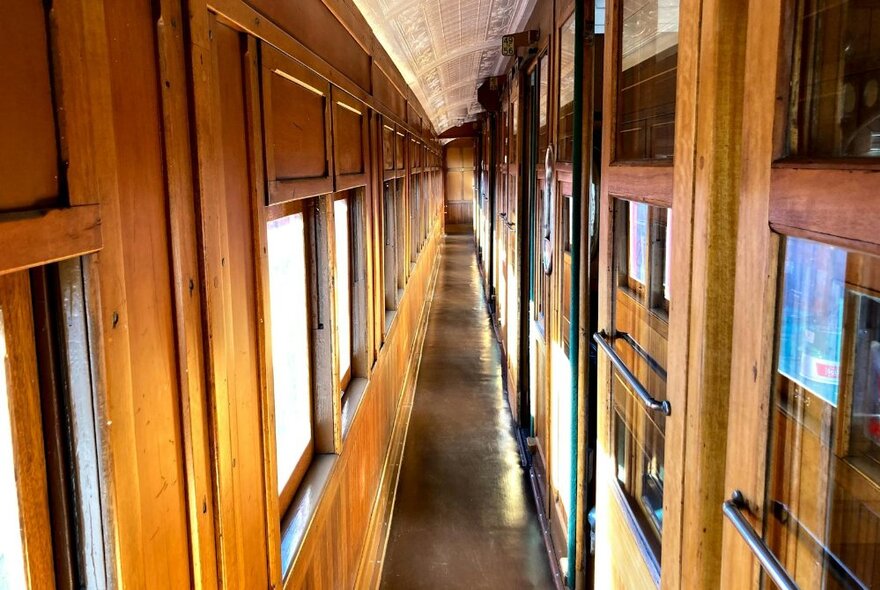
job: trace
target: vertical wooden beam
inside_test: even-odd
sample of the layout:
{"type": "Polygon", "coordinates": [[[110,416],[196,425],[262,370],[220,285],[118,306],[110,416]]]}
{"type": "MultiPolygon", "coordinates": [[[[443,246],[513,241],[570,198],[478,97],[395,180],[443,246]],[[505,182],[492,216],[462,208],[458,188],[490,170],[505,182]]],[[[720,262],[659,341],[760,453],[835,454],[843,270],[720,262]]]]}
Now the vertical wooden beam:
{"type": "Polygon", "coordinates": [[[194,579],[203,587],[218,587],[214,523],[214,498],[210,459],[211,455],[206,400],[203,348],[201,289],[196,288],[199,276],[196,212],[191,163],[192,147],[190,142],[183,18],[180,3],[173,0],[161,0],[157,31],[161,88],[166,178],[174,283],[174,306],[185,464],[188,517],[191,541],[191,560],[194,579]]]}
{"type": "MultiPolygon", "coordinates": [[[[262,447],[265,513],[267,523],[281,523],[277,476],[277,463],[274,426],[275,422],[273,388],[271,325],[269,319],[269,281],[267,225],[265,201],[265,174],[261,110],[259,49],[257,40],[248,34],[244,65],[246,114],[247,122],[251,189],[252,221],[254,229],[256,260],[255,264],[257,297],[258,334],[260,399],[262,424],[262,447]]],[[[267,526],[267,560],[270,588],[282,588],[280,528],[272,524],[267,526]]]]}
{"type": "Polygon", "coordinates": [[[688,198],[687,191],[692,185],[692,239],[690,269],[690,302],[686,392],[687,404],[682,508],[681,573],[680,583],[674,581],[674,587],[718,587],[722,557],[721,547],[722,517],[720,506],[724,499],[724,468],[727,445],[727,414],[729,394],[737,231],[737,212],[741,173],[742,115],[746,28],[728,26],[746,19],[746,5],[738,0],[703,0],[700,15],[698,78],[696,93],[695,159],[692,163],[692,183],[676,187],[676,206],[688,198]]]}
{"type": "MultiPolygon", "coordinates": [[[[743,101],[742,171],[738,214],[737,267],[734,297],[733,349],[736,353],[731,364],[728,441],[725,492],[729,494],[735,484],[749,502],[749,515],[754,515],[753,526],[759,531],[764,509],[766,458],[770,408],[766,401],[773,377],[774,318],[776,309],[777,261],[779,242],[768,228],[771,167],[774,151],[774,121],[779,61],[779,40],[783,2],[764,2],[753,0],[748,3],[747,32],[744,84],[747,89],[743,101]],[[756,417],[748,420],[734,420],[734,415],[747,412],[756,417]]],[[[730,524],[725,521],[723,529],[721,588],[745,588],[758,586],[759,567],[751,552],[730,524]]]]}
{"type": "Polygon", "coordinates": [[[309,262],[311,279],[311,339],[313,355],[313,395],[315,452],[338,454],[341,450],[341,397],[339,387],[338,353],[335,340],[335,245],[333,207],[333,194],[315,198],[306,212],[309,223],[309,262]]]}

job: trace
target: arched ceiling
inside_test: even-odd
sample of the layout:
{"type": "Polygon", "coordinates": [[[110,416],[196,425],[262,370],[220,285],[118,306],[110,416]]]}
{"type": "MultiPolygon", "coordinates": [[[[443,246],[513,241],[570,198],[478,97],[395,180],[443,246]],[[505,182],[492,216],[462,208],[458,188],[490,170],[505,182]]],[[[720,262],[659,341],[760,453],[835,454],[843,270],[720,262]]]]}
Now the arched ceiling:
{"type": "Polygon", "coordinates": [[[477,101],[476,89],[488,77],[500,74],[504,61],[501,55],[501,36],[522,30],[533,8],[535,0],[353,0],[423,106],[438,132],[474,119],[482,109],[477,101]]]}

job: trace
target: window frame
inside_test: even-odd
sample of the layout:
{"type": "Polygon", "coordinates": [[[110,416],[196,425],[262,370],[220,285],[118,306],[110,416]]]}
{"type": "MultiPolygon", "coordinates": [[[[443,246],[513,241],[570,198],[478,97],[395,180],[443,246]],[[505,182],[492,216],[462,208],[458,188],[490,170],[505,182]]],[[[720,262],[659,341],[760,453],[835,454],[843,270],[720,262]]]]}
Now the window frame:
{"type": "MultiPolygon", "coordinates": [[[[341,366],[337,368],[338,373],[337,386],[340,394],[344,396],[353,378],[355,361],[355,332],[354,309],[355,285],[354,274],[356,270],[355,265],[355,258],[356,246],[354,242],[353,220],[352,218],[353,206],[351,190],[346,190],[332,194],[334,209],[334,299],[338,296],[338,241],[335,236],[335,203],[339,201],[346,201],[347,221],[346,225],[348,253],[348,315],[349,339],[349,365],[344,373],[341,366]]],[[[334,301],[334,337],[337,359],[339,359],[340,344],[338,339],[340,318],[337,313],[339,309],[338,302],[334,301]]]]}
{"type": "MultiPolygon", "coordinates": [[[[309,393],[311,414],[310,419],[311,430],[309,443],[298,460],[290,476],[278,493],[279,513],[282,518],[292,506],[294,498],[316,454],[316,431],[318,427],[315,411],[316,386],[312,330],[307,330],[308,338],[310,377],[309,393]]],[[[305,255],[305,285],[307,305],[306,313],[311,324],[312,312],[312,290],[314,289],[309,252],[314,248],[309,213],[317,205],[314,198],[290,201],[266,207],[262,231],[268,236],[268,224],[279,219],[299,214],[303,215],[305,255]]],[[[273,421],[269,426],[272,444],[268,445],[272,450],[272,459],[269,471],[276,483],[275,490],[279,489],[277,478],[278,449],[275,443],[275,397],[273,370],[274,362],[271,343],[271,304],[269,297],[268,249],[266,254],[265,299],[263,314],[266,325],[266,341],[264,347],[267,381],[267,396],[273,421]]],[[[268,237],[265,239],[268,247],[268,237]]]]}

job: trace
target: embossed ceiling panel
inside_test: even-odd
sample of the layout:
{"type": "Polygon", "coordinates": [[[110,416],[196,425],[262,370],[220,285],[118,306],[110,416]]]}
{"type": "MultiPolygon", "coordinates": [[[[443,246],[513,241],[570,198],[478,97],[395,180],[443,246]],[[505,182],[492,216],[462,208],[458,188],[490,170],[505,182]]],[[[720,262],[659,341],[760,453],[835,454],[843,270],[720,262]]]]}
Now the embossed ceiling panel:
{"type": "Polygon", "coordinates": [[[481,110],[476,95],[477,87],[485,78],[499,74],[504,61],[500,51],[502,35],[522,30],[536,0],[353,0],[427,112],[438,132],[474,119],[481,110]]]}

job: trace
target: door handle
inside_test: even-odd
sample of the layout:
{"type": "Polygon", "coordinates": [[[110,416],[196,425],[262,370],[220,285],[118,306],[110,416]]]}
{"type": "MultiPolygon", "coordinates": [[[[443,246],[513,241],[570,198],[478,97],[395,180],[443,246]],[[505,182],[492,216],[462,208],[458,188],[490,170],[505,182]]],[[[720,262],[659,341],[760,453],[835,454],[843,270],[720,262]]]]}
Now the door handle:
{"type": "Polygon", "coordinates": [[[614,349],[612,340],[605,331],[601,331],[594,334],[593,339],[602,350],[608,355],[609,359],[633,390],[646,409],[650,411],[659,412],[667,416],[671,415],[671,403],[667,400],[660,401],[653,397],[646,388],[631,371],[626,365],[614,349]]]}
{"type": "Polygon", "coordinates": [[[722,506],[724,516],[730,521],[775,584],[782,590],[799,590],[798,586],[760,536],[745,517],[742,511],[746,506],[746,501],[741,491],[735,490],[729,499],[724,502],[722,506]]]}

